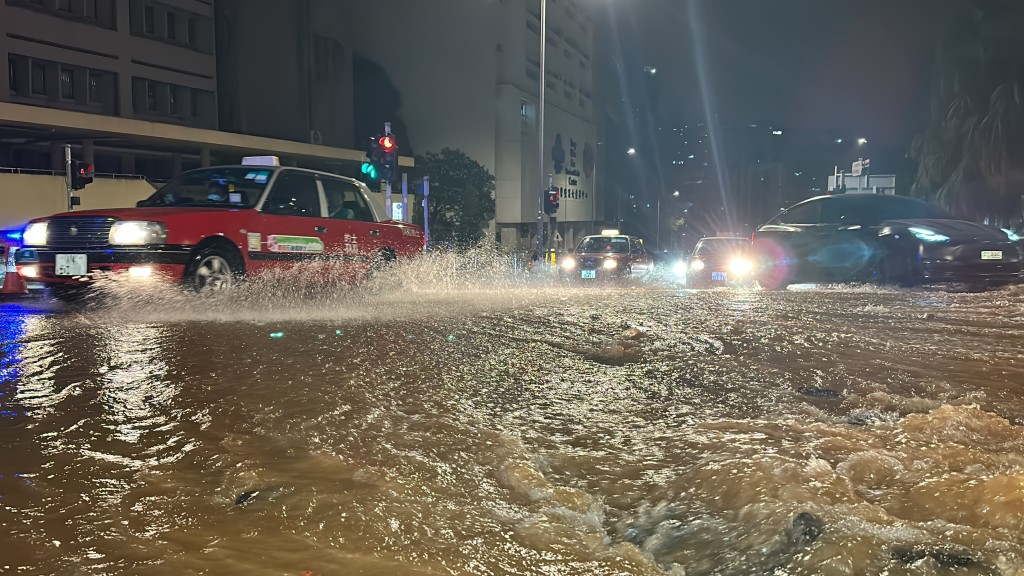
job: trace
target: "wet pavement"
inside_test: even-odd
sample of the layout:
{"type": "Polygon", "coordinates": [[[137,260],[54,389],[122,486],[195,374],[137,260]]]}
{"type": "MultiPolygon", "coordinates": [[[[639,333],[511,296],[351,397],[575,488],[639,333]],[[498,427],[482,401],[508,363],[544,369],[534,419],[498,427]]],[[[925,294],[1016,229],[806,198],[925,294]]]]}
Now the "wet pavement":
{"type": "Polygon", "coordinates": [[[748,290],[691,291],[660,283],[599,287],[571,286],[502,275],[481,262],[442,258],[405,267],[365,288],[320,292],[251,283],[228,297],[197,298],[159,287],[115,286],[101,303],[70,307],[39,300],[0,303],[0,574],[481,574],[485,575],[1024,574],[1024,288],[976,293],[855,287],[798,287],[779,293],[748,290]]]}

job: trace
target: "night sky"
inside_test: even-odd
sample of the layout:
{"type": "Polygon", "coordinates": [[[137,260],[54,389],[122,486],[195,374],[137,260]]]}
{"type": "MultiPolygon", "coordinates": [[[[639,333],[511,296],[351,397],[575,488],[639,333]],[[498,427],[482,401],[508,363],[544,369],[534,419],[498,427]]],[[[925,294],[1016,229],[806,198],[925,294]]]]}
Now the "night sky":
{"type": "Polygon", "coordinates": [[[699,27],[705,70],[720,121],[734,123],[771,123],[799,135],[820,132],[850,139],[869,138],[872,153],[893,158],[902,157],[927,113],[929,80],[936,43],[952,23],[943,0],[691,0],[644,0],[607,0],[621,36],[625,60],[657,67],[661,110],[658,115],[668,123],[701,119],[704,113],[692,26],[699,27]]]}

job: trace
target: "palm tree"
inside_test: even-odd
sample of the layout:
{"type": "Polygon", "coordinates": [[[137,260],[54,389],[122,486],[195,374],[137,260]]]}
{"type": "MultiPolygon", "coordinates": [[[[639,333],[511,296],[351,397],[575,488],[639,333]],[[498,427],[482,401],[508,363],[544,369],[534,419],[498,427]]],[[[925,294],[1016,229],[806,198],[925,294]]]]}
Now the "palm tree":
{"type": "Polygon", "coordinates": [[[914,194],[935,200],[960,216],[971,219],[989,218],[994,223],[1007,223],[1022,218],[1022,193],[1024,189],[1024,36],[1018,32],[1024,25],[1024,4],[1018,0],[958,0],[955,6],[960,26],[938,50],[929,124],[912,142],[910,157],[917,162],[917,175],[913,188],[914,194]]]}

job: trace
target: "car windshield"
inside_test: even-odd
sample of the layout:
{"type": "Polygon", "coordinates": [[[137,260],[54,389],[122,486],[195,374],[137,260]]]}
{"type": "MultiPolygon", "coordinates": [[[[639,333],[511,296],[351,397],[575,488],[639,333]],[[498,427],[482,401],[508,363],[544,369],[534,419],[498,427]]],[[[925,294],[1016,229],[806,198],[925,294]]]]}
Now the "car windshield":
{"type": "Polygon", "coordinates": [[[716,255],[729,252],[736,252],[741,251],[747,248],[749,244],[748,240],[744,238],[737,238],[733,239],[705,239],[700,242],[695,249],[694,256],[703,256],[716,255]]]}
{"type": "Polygon", "coordinates": [[[267,185],[273,171],[268,169],[245,167],[222,167],[203,169],[187,172],[165,185],[144,201],[140,202],[138,206],[217,206],[251,208],[255,206],[267,185]]]}
{"type": "Polygon", "coordinates": [[[584,239],[577,248],[576,252],[582,253],[593,252],[618,253],[629,253],[629,242],[627,237],[614,237],[592,236],[584,239]]]}

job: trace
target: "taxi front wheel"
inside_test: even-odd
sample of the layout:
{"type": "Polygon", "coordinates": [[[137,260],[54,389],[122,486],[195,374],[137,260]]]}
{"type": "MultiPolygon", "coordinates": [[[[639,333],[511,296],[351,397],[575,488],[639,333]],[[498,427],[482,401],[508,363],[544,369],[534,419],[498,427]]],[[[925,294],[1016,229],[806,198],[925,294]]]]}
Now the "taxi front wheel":
{"type": "Polygon", "coordinates": [[[193,260],[185,279],[186,285],[198,293],[214,292],[228,289],[235,285],[242,275],[242,266],[237,260],[224,251],[216,248],[207,248],[200,251],[193,260]]]}

